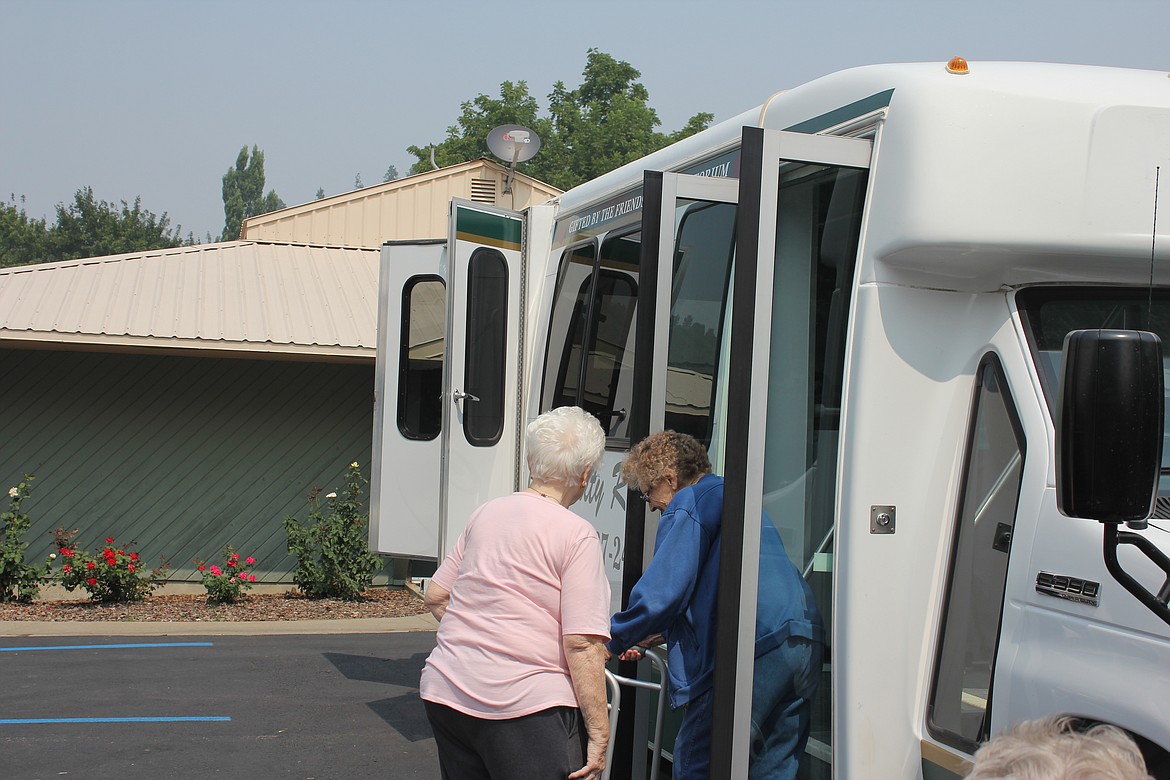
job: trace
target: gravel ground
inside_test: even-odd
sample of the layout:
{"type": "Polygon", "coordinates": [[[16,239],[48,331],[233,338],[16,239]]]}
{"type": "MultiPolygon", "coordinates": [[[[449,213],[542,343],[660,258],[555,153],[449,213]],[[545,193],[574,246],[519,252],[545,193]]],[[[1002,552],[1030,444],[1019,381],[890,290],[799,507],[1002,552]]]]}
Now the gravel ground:
{"type": "Polygon", "coordinates": [[[250,594],[234,604],[213,605],[202,595],[152,595],[139,603],[98,604],[85,601],[38,601],[28,604],[0,603],[0,621],[216,621],[307,620],[398,617],[418,615],[426,612],[421,600],[415,593],[405,589],[368,589],[361,601],[352,602],[335,599],[308,599],[293,591],[281,594],[250,594]]]}

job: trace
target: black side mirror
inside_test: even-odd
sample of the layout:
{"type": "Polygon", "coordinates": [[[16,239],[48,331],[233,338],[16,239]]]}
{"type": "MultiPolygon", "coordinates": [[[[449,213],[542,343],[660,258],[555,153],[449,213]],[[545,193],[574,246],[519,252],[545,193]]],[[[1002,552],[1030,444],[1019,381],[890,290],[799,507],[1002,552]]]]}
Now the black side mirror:
{"type": "Polygon", "coordinates": [[[1064,375],[1058,417],[1056,477],[1059,509],[1068,516],[1094,519],[1104,522],[1143,521],[1151,515],[1160,471],[1163,428],[1163,368],[1159,338],[1151,332],[1114,330],[1081,330],[1068,333],[1064,346],[1064,375]]]}
{"type": "Polygon", "coordinates": [[[1119,531],[1121,522],[1140,529],[1152,513],[1160,471],[1164,410],[1163,365],[1159,338],[1151,332],[1118,330],[1081,330],[1068,333],[1064,346],[1064,371],[1057,418],[1056,447],[1057,508],[1066,516],[1094,519],[1104,524],[1104,559],[1112,577],[1170,625],[1170,559],[1141,534],[1119,531]],[[1156,596],[1121,569],[1117,559],[1118,544],[1134,544],[1168,576],[1156,596]]]}

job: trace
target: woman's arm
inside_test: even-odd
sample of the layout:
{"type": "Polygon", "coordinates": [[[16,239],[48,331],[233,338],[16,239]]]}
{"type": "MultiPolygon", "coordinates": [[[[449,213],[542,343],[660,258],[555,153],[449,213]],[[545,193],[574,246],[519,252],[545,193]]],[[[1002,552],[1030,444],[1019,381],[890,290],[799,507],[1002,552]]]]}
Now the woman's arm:
{"type": "Polygon", "coordinates": [[[427,608],[437,621],[441,621],[447,607],[450,597],[450,591],[438,585],[431,581],[427,585],[424,597],[424,606],[427,608]]]}
{"type": "Polygon", "coordinates": [[[586,765],[568,776],[570,780],[582,780],[600,776],[605,767],[606,750],[609,738],[609,725],[604,668],[606,653],[603,637],[579,634],[568,634],[563,637],[563,644],[576,697],[583,716],[588,737],[586,765]]]}

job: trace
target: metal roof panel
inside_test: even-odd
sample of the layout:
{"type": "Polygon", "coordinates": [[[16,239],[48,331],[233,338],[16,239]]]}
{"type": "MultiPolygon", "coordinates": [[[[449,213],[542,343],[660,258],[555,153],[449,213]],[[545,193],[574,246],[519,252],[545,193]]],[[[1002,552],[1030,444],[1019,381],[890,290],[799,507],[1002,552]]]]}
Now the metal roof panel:
{"type": "Polygon", "coordinates": [[[247,349],[250,344],[262,351],[303,354],[374,355],[376,321],[378,250],[242,241],[0,269],[0,338],[61,343],[162,346],[202,349],[247,349]]]}

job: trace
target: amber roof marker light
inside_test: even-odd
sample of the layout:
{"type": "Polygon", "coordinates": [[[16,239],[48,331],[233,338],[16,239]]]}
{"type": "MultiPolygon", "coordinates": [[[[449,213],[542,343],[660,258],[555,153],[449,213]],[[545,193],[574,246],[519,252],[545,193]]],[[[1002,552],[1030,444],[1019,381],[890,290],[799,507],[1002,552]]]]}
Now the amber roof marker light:
{"type": "Polygon", "coordinates": [[[969,72],[969,67],[967,61],[961,57],[953,57],[946,65],[946,72],[957,75],[967,75],[969,72]]]}

